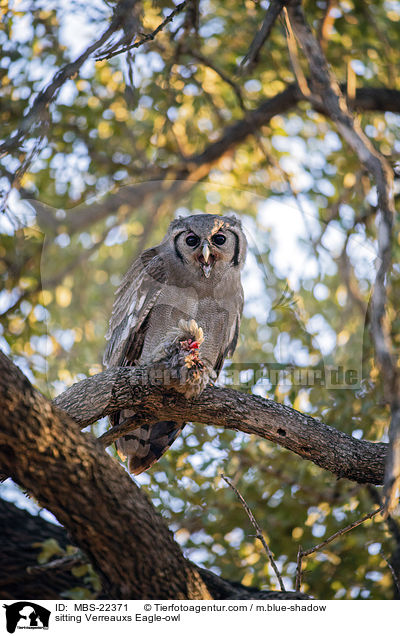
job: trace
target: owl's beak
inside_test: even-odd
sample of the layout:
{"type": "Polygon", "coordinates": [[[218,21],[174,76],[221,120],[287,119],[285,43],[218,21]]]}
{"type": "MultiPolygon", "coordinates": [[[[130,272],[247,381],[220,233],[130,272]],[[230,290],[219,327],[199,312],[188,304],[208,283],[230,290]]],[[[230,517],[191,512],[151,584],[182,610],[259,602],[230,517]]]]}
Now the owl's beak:
{"type": "Polygon", "coordinates": [[[210,255],[210,251],[209,246],[207,242],[204,242],[202,250],[202,254],[206,263],[208,263],[210,255]]]}
{"type": "Polygon", "coordinates": [[[208,241],[204,241],[202,245],[201,254],[199,258],[200,265],[202,269],[204,275],[207,279],[209,277],[214,263],[214,258],[210,250],[208,241]]]}

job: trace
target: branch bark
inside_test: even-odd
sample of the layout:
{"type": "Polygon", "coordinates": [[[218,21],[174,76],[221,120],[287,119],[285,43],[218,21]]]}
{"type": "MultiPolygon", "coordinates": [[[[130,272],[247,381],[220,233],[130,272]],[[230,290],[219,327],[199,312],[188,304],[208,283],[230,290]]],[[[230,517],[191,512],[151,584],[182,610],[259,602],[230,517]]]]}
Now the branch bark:
{"type": "MultiPolygon", "coordinates": [[[[102,417],[125,408],[136,410],[139,420],[153,421],[160,417],[178,422],[193,421],[203,424],[219,425],[229,429],[257,435],[280,445],[340,477],[344,477],[362,483],[382,484],[387,444],[358,440],[309,416],[274,401],[225,388],[207,387],[197,399],[188,401],[179,394],[151,384],[146,367],[121,367],[108,370],[75,384],[57,397],[54,403],[67,412],[82,428],[102,417]]],[[[106,439],[108,444],[133,429],[133,424],[111,430],[106,439]]]]}
{"type": "Polygon", "coordinates": [[[61,524],[68,528],[72,541],[84,551],[100,576],[105,593],[112,598],[208,599],[210,595],[195,566],[184,558],[180,549],[161,518],[153,509],[145,496],[119,464],[103,451],[96,439],[81,433],[76,422],[65,413],[53,406],[38,392],[34,389],[20,371],[1,352],[0,357],[0,463],[2,468],[13,480],[38,499],[39,503],[52,512],[61,524]]]}
{"type": "Polygon", "coordinates": [[[256,34],[249,48],[248,52],[241,62],[241,72],[243,73],[249,71],[257,61],[261,50],[268,38],[274,25],[282,10],[284,2],[280,0],[272,0],[267,8],[263,22],[260,28],[256,34]]]}
{"type": "Polygon", "coordinates": [[[20,599],[29,598],[33,600],[59,598],[64,591],[79,585],[79,580],[69,572],[64,571],[30,574],[27,568],[38,565],[38,556],[41,550],[38,544],[50,539],[56,541],[63,550],[70,542],[64,529],[48,522],[38,515],[32,516],[29,512],[19,509],[14,504],[0,499],[0,521],[1,543],[0,566],[1,570],[0,589],[0,599],[20,599]]]}
{"type": "MultiPolygon", "coordinates": [[[[59,568],[60,559],[50,562],[49,568],[37,568],[37,557],[40,550],[35,544],[51,539],[56,541],[63,549],[71,543],[64,528],[48,522],[38,515],[34,516],[11,503],[0,499],[0,526],[2,538],[0,594],[0,599],[17,599],[28,598],[32,600],[54,599],[65,598],[64,592],[76,586],[82,587],[81,581],[65,569],[65,563],[59,568]]],[[[198,568],[199,574],[206,585],[213,599],[218,600],[249,599],[309,599],[309,596],[300,592],[285,592],[262,590],[247,587],[239,583],[224,579],[202,568],[198,568]]],[[[99,599],[113,599],[102,591],[99,599]]]]}

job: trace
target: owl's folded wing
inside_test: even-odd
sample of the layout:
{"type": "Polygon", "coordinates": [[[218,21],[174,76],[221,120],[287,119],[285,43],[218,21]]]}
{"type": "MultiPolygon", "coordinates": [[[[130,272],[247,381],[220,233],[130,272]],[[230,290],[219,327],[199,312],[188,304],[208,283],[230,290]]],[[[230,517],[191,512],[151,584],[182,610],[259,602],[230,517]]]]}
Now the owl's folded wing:
{"type": "Polygon", "coordinates": [[[237,345],[239,334],[242,311],[244,302],[243,290],[240,284],[239,286],[237,300],[237,307],[235,312],[229,322],[229,329],[227,332],[227,341],[221,343],[221,348],[216,362],[214,366],[214,370],[218,376],[222,368],[225,358],[233,355],[237,345]]]}
{"type": "Polygon", "coordinates": [[[139,358],[142,350],[147,320],[150,312],[156,301],[167,279],[165,265],[158,246],[143,252],[139,258],[135,260],[123,278],[116,294],[108,331],[106,335],[108,342],[103,358],[103,364],[107,367],[131,365],[139,358]]]}

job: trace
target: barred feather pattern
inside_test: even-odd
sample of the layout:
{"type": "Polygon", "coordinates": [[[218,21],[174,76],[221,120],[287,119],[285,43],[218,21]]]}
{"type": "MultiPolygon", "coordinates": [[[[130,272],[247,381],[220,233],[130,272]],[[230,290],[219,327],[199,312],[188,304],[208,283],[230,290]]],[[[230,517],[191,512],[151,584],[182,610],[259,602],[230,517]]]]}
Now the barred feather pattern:
{"type": "MultiPolygon", "coordinates": [[[[128,469],[130,473],[137,475],[149,469],[165,453],[180,434],[186,423],[181,424],[171,421],[160,421],[153,424],[145,424],[131,434],[125,435],[123,439],[118,442],[118,451],[120,456],[125,459],[125,452],[128,458],[128,469]]],[[[123,421],[128,422],[131,420],[136,422],[136,418],[133,417],[123,421]]]]}

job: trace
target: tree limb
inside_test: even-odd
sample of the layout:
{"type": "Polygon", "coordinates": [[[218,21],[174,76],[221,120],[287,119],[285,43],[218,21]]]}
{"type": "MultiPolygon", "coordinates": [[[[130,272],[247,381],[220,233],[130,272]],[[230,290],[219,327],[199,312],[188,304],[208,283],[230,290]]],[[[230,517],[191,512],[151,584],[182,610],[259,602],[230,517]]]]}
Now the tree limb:
{"type": "Polygon", "coordinates": [[[382,504],[379,508],[371,512],[354,522],[341,529],[320,543],[307,550],[302,550],[302,546],[299,546],[297,558],[296,586],[296,590],[300,590],[301,585],[302,565],[302,559],[320,550],[340,536],[350,531],[356,527],[380,513],[382,513],[384,507],[382,504]]]}
{"type": "Polygon", "coordinates": [[[223,474],[220,474],[221,478],[226,482],[236,495],[243,506],[248,516],[251,523],[256,531],[256,538],[259,539],[262,544],[279,583],[280,589],[283,593],[286,591],[284,583],[274,558],[274,556],[265,538],[262,530],[247,503],[239,491],[234,485],[230,479],[223,474]]]}
{"type": "Polygon", "coordinates": [[[0,599],[18,599],[29,598],[33,600],[61,598],[61,594],[72,587],[79,585],[79,580],[70,573],[65,571],[49,572],[37,572],[34,576],[28,572],[28,568],[38,565],[38,556],[40,552],[39,544],[50,539],[56,542],[64,550],[70,542],[64,529],[48,522],[38,515],[32,516],[29,512],[17,508],[14,504],[0,499],[0,523],[1,543],[0,566],[1,564],[0,599]]]}
{"type": "Polygon", "coordinates": [[[157,28],[150,33],[143,34],[141,39],[116,50],[112,49],[110,51],[99,54],[96,60],[107,60],[115,56],[135,49],[150,41],[154,40],[158,33],[162,31],[175,17],[177,15],[187,6],[189,0],[182,0],[184,1],[177,5],[165,19],[161,22],[157,28]]]}
{"type": "MultiPolygon", "coordinates": [[[[63,548],[71,544],[65,529],[47,521],[41,517],[20,509],[12,503],[0,499],[0,526],[2,539],[0,593],[0,599],[15,599],[28,598],[32,600],[65,598],[64,593],[71,588],[83,586],[81,580],[69,573],[74,564],[74,557],[62,559],[55,559],[43,567],[37,566],[37,558],[40,551],[39,544],[47,540],[54,540],[63,548]]],[[[226,580],[203,568],[197,568],[200,575],[214,599],[222,600],[233,599],[306,599],[311,597],[303,593],[286,591],[285,593],[247,587],[237,582],[226,580]]],[[[102,590],[97,598],[106,599],[110,598],[102,590]]],[[[85,560],[80,557],[80,563],[84,564],[85,560]]]]}
{"type": "Polygon", "coordinates": [[[257,62],[261,49],[269,37],[273,26],[276,20],[279,16],[282,10],[284,3],[280,0],[272,0],[267,8],[263,22],[259,30],[256,34],[251,44],[247,53],[241,62],[240,67],[241,72],[243,73],[249,70],[257,62]]]}
{"type": "Polygon", "coordinates": [[[64,412],[51,405],[29,382],[4,354],[0,353],[0,466],[13,480],[36,497],[40,504],[52,512],[61,524],[68,528],[73,544],[78,545],[88,557],[101,579],[104,591],[110,598],[208,599],[210,595],[195,566],[184,558],[180,549],[162,519],[150,505],[143,491],[139,489],[121,465],[104,452],[96,439],[81,433],[76,423],[64,412]]]}
{"type": "Polygon", "coordinates": [[[395,213],[393,181],[393,173],[386,159],[376,150],[351,113],[342,94],[338,83],[331,72],[321,47],[308,25],[302,6],[301,0],[290,0],[286,5],[291,24],[308,60],[311,75],[312,99],[323,106],[328,115],[337,126],[340,133],[354,151],[361,163],[374,180],[376,185],[379,215],[378,220],[378,251],[380,262],[372,294],[371,329],[377,357],[383,376],[385,395],[391,409],[391,421],[389,431],[390,442],[385,477],[385,490],[387,511],[393,510],[397,502],[396,492],[400,487],[400,377],[391,341],[386,309],[387,296],[386,285],[391,263],[392,226],[395,213]]]}
{"type": "MultiPolygon", "coordinates": [[[[66,218],[57,219],[52,208],[32,199],[28,200],[36,210],[40,227],[43,231],[53,234],[57,233],[59,227],[63,227],[69,234],[81,231],[112,214],[122,205],[128,205],[133,210],[149,200],[160,196],[161,181],[164,185],[161,193],[163,197],[167,195],[179,196],[180,193],[189,189],[196,183],[205,178],[214,164],[248,137],[267,124],[275,115],[284,114],[298,105],[304,99],[296,84],[292,84],[272,98],[265,100],[255,109],[246,112],[246,116],[225,128],[217,141],[211,143],[201,152],[190,156],[176,166],[163,169],[156,166],[150,167],[146,170],[147,181],[120,188],[116,193],[110,194],[103,200],[87,205],[80,205],[69,211],[66,218]],[[168,182],[170,187],[165,187],[168,182]]],[[[388,111],[400,113],[400,91],[383,88],[366,87],[357,89],[355,99],[351,102],[351,106],[361,111],[388,111]]],[[[321,103],[317,109],[326,114],[321,103]]]]}
{"type": "MultiPolygon", "coordinates": [[[[309,416],[274,401],[228,389],[208,386],[198,398],[188,401],[178,393],[155,385],[145,367],[123,367],[110,369],[75,384],[55,399],[55,405],[65,410],[82,428],[104,416],[125,408],[135,410],[138,414],[138,421],[153,421],[161,416],[166,419],[180,422],[193,421],[203,424],[211,424],[259,436],[278,444],[330,471],[339,477],[344,477],[362,483],[382,484],[384,472],[384,464],[387,452],[387,444],[358,440],[309,416]]],[[[135,424],[128,424],[105,435],[107,445],[134,428],[135,424]]]]}
{"type": "Polygon", "coordinates": [[[116,8],[112,19],[109,26],[100,37],[93,43],[74,61],[67,64],[55,73],[49,85],[42,91],[37,96],[32,106],[24,117],[18,130],[15,135],[11,137],[0,145],[0,154],[9,152],[18,149],[21,142],[29,132],[30,135],[33,127],[42,120],[49,106],[54,100],[61,86],[69,79],[73,78],[80,70],[82,66],[93,53],[106,43],[113,33],[119,30],[127,12],[129,11],[136,0],[123,0],[116,8]]]}

